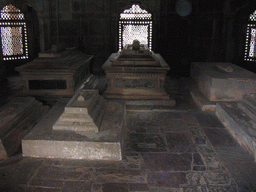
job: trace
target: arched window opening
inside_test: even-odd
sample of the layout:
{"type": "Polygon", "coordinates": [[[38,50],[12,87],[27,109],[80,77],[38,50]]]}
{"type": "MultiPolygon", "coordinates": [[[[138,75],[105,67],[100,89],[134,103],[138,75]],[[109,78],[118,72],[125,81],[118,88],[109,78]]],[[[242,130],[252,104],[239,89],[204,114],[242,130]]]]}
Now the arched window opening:
{"type": "Polygon", "coordinates": [[[28,57],[28,50],[27,35],[27,31],[25,18],[23,13],[17,8],[11,4],[6,6],[1,10],[0,15],[0,28],[1,40],[2,50],[3,60],[12,60],[27,59],[28,57]]]}
{"type": "Polygon", "coordinates": [[[152,50],[152,15],[150,12],[149,14],[147,10],[140,9],[142,8],[137,4],[133,4],[131,8],[130,9],[126,9],[120,14],[119,27],[119,50],[120,52],[123,47],[125,47],[125,45],[132,44],[135,39],[140,41],[140,44],[144,44],[148,46],[149,50],[152,50]]]}
{"type": "Polygon", "coordinates": [[[254,13],[250,14],[249,17],[249,21],[247,25],[247,31],[245,47],[245,55],[244,60],[247,61],[251,61],[255,62],[256,60],[256,11],[255,9],[254,13]]]}

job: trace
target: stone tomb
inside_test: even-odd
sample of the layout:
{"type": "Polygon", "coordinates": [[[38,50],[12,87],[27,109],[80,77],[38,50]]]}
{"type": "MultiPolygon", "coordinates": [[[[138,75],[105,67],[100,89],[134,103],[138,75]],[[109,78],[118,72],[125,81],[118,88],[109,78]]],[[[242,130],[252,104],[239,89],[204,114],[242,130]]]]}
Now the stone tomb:
{"type": "Polygon", "coordinates": [[[216,113],[219,118],[223,123],[225,126],[242,147],[243,146],[250,154],[252,154],[256,162],[256,96],[255,94],[251,94],[249,95],[245,95],[242,101],[236,102],[221,102],[217,103],[216,109],[216,113]]]}
{"type": "Polygon", "coordinates": [[[8,156],[11,156],[15,154],[20,151],[21,141],[26,134],[32,129],[47,112],[50,108],[47,106],[43,106],[40,102],[36,100],[32,97],[14,97],[9,100],[8,103],[1,107],[0,108],[0,158],[4,158],[8,156]]]}
{"type": "Polygon", "coordinates": [[[216,107],[216,102],[221,101],[238,101],[242,100],[244,95],[256,92],[256,74],[235,65],[231,63],[223,63],[217,62],[213,63],[203,62],[195,62],[191,64],[191,70],[190,74],[195,83],[195,86],[191,88],[191,94],[197,104],[205,111],[214,111],[216,107]]]}
{"type": "Polygon", "coordinates": [[[124,111],[124,104],[112,102],[109,102],[101,96],[99,95],[97,90],[79,90],[69,102],[64,99],[60,100],[50,111],[34,128],[23,140],[22,143],[23,155],[31,157],[54,158],[78,159],[99,160],[121,160],[122,134],[124,111]]]}
{"type": "Polygon", "coordinates": [[[92,55],[88,55],[79,51],[74,48],[70,48],[72,49],[61,50],[58,52],[54,51],[50,51],[39,53],[39,57],[28,63],[14,69],[20,73],[21,77],[24,82],[22,93],[24,95],[29,95],[47,97],[69,96],[73,96],[76,90],[81,84],[85,79],[89,73],[90,62],[93,57],[92,55]]]}
{"type": "Polygon", "coordinates": [[[65,110],[53,126],[53,130],[63,130],[79,132],[99,132],[99,129],[101,125],[102,120],[108,101],[101,96],[99,95],[98,90],[88,90],[84,91],[82,90],[72,98],[68,103],[65,108],[65,110]]]}
{"type": "Polygon", "coordinates": [[[107,98],[128,99],[140,99],[163,100],[170,101],[168,105],[175,105],[175,100],[171,100],[168,95],[165,91],[164,87],[165,79],[166,74],[170,69],[168,65],[160,55],[148,50],[145,45],[139,45],[141,46],[139,50],[133,50],[131,45],[127,45],[121,52],[111,54],[107,61],[104,63],[103,68],[105,71],[107,79],[107,88],[103,95],[107,98]]]}

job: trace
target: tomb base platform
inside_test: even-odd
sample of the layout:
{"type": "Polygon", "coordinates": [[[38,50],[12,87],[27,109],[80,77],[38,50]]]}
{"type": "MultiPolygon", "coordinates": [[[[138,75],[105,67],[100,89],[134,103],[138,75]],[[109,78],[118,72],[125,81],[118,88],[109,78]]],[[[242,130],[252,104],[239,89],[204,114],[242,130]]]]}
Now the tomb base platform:
{"type": "Polygon", "coordinates": [[[56,103],[50,111],[33,129],[22,141],[23,156],[31,157],[50,158],[76,159],[99,160],[112,160],[117,161],[122,159],[121,149],[122,147],[122,132],[124,112],[125,104],[108,101],[101,123],[100,132],[78,132],[63,130],[55,130],[52,128],[54,124],[59,118],[63,112],[69,100],[70,99],[62,99],[56,103]]]}
{"type": "Polygon", "coordinates": [[[168,65],[161,56],[160,54],[156,54],[152,53],[152,57],[151,55],[148,59],[146,56],[140,58],[140,54],[132,56],[135,58],[129,58],[128,56],[124,58],[118,53],[113,53],[104,64],[102,68],[104,69],[106,74],[107,80],[107,88],[104,93],[104,97],[112,99],[137,99],[146,100],[151,99],[162,100],[166,100],[170,99],[164,88],[165,77],[168,70],[170,70],[168,65]],[[153,60],[148,61],[149,58],[153,60]]]}

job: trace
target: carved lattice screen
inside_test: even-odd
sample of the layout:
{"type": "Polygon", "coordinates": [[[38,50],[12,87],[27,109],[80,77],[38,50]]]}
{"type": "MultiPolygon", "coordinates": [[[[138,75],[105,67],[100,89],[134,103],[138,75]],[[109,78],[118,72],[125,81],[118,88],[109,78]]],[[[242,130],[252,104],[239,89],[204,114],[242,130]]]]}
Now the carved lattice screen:
{"type": "Polygon", "coordinates": [[[247,31],[245,47],[245,55],[244,60],[249,61],[256,61],[256,48],[255,50],[256,42],[256,9],[253,14],[250,14],[249,19],[249,23],[247,25],[247,31]]]}
{"type": "Polygon", "coordinates": [[[1,10],[0,17],[0,26],[1,40],[2,48],[3,60],[9,60],[26,59],[28,58],[28,54],[27,35],[26,23],[25,21],[24,14],[17,8],[11,4],[6,6],[1,10]]]}
{"type": "Polygon", "coordinates": [[[129,9],[124,10],[124,12],[120,14],[119,29],[119,50],[120,50],[127,44],[132,44],[133,40],[137,39],[138,40],[139,40],[141,44],[145,44],[148,45],[149,49],[152,50],[152,15],[145,10],[141,9],[139,5],[131,5],[133,6],[129,9]]]}

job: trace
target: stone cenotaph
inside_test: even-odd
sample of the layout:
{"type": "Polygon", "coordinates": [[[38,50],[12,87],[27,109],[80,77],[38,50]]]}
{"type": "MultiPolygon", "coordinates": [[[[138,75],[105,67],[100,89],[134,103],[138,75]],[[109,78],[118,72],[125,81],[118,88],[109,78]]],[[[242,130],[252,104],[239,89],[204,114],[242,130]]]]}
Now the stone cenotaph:
{"type": "Polygon", "coordinates": [[[156,54],[148,49],[147,45],[141,44],[135,40],[132,45],[127,44],[122,50],[116,53],[111,54],[110,56],[104,64],[103,67],[105,71],[107,79],[107,88],[104,94],[105,98],[117,99],[142,100],[157,100],[166,101],[170,105],[175,105],[175,101],[170,99],[168,95],[165,91],[164,86],[166,74],[170,69],[168,65],[161,56],[160,54],[156,54]]]}

